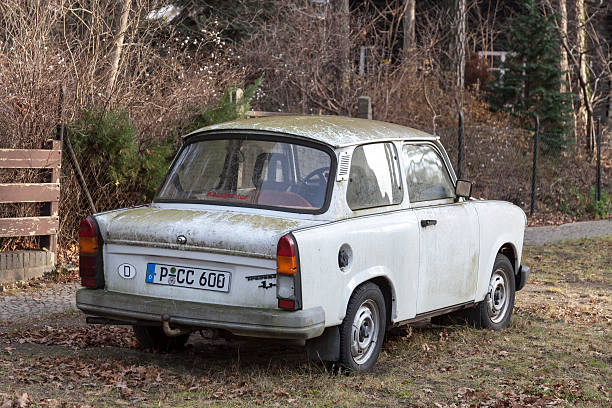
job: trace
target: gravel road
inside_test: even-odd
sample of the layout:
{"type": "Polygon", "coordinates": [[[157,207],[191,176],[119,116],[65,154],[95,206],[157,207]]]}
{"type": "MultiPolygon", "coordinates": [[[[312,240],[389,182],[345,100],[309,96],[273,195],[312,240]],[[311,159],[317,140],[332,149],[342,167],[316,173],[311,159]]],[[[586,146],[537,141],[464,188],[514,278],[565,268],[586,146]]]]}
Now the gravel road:
{"type": "Polygon", "coordinates": [[[558,226],[528,227],[525,232],[524,244],[534,246],[562,241],[570,239],[587,238],[601,236],[612,236],[612,219],[605,219],[607,220],[588,221],[565,224],[558,226]]]}
{"type": "MultiPolygon", "coordinates": [[[[0,294],[0,322],[18,321],[24,319],[37,317],[52,313],[76,310],[75,301],[75,294],[80,285],[76,282],[69,284],[54,284],[42,289],[30,289],[17,292],[13,294],[0,294]]],[[[568,239],[601,236],[612,236],[612,218],[608,220],[580,222],[558,226],[528,227],[525,233],[525,245],[543,245],[568,239]]]]}

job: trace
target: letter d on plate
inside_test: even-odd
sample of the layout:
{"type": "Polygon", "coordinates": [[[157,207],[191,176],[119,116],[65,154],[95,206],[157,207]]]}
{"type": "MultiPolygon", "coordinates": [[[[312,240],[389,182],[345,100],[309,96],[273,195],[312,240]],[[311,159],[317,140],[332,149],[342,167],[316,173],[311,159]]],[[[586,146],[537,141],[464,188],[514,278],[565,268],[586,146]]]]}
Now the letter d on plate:
{"type": "Polygon", "coordinates": [[[133,265],[126,263],[125,263],[118,266],[117,271],[120,277],[124,278],[125,279],[131,279],[135,277],[136,273],[136,269],[133,265]]]}

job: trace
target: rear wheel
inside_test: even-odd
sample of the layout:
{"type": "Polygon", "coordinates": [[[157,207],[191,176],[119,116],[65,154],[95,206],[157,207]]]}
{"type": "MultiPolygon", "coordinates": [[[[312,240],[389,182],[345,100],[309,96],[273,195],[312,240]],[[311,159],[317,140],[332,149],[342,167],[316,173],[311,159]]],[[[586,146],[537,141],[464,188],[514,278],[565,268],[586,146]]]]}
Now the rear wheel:
{"type": "Polygon", "coordinates": [[[134,325],[133,330],[135,336],[139,344],[146,349],[155,349],[165,351],[180,349],[183,349],[189,338],[188,334],[175,337],[170,337],[165,335],[161,327],[134,325]]]}
{"type": "Polygon", "coordinates": [[[340,327],[340,363],[346,368],[353,371],[366,371],[372,368],[376,362],[382,347],[386,326],[386,311],[384,298],[378,286],[372,283],[366,283],[356,289],[349,301],[346,315],[340,327]]]}

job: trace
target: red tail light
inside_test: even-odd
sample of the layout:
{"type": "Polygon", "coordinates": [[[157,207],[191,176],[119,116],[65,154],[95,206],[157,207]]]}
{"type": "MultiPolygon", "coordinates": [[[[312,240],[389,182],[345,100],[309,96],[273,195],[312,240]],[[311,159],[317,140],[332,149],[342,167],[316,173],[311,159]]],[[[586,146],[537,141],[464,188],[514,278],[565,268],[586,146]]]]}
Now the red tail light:
{"type": "Polygon", "coordinates": [[[277,282],[276,280],[277,291],[278,307],[282,309],[295,310],[301,308],[301,293],[300,284],[301,284],[298,265],[298,255],[297,246],[293,237],[290,233],[280,238],[277,245],[277,255],[276,259],[277,265],[277,282]]]}
{"type": "Polygon", "coordinates": [[[295,302],[292,300],[290,300],[278,299],[278,307],[281,308],[290,310],[294,310],[295,308],[295,302]]]}
{"type": "Polygon", "coordinates": [[[95,288],[99,288],[104,286],[104,280],[102,266],[102,256],[98,239],[98,230],[95,220],[91,217],[87,217],[80,222],[79,231],[79,274],[81,278],[81,284],[86,287],[95,288]]]}
{"type": "Polygon", "coordinates": [[[277,245],[277,272],[281,274],[295,275],[297,268],[296,254],[294,241],[290,235],[283,235],[280,239],[277,245]]]}
{"type": "Polygon", "coordinates": [[[79,227],[79,244],[80,254],[89,254],[91,255],[96,254],[98,249],[97,234],[96,228],[93,221],[90,217],[87,217],[82,220],[79,227]]]}

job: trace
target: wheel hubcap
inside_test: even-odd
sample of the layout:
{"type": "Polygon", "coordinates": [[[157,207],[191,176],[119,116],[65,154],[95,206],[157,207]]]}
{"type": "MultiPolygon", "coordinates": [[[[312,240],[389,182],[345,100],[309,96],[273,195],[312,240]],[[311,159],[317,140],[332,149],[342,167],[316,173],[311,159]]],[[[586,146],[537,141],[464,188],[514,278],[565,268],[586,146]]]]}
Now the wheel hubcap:
{"type": "Polygon", "coordinates": [[[379,333],[379,310],[377,304],[373,301],[369,299],[361,304],[356,313],[352,324],[351,335],[351,355],[356,364],[363,364],[371,357],[375,350],[379,333]]]}
{"type": "Polygon", "coordinates": [[[509,289],[504,272],[500,268],[493,273],[489,284],[489,288],[487,298],[488,311],[490,319],[494,323],[500,323],[505,317],[508,307],[509,297],[510,299],[509,289]]]}

